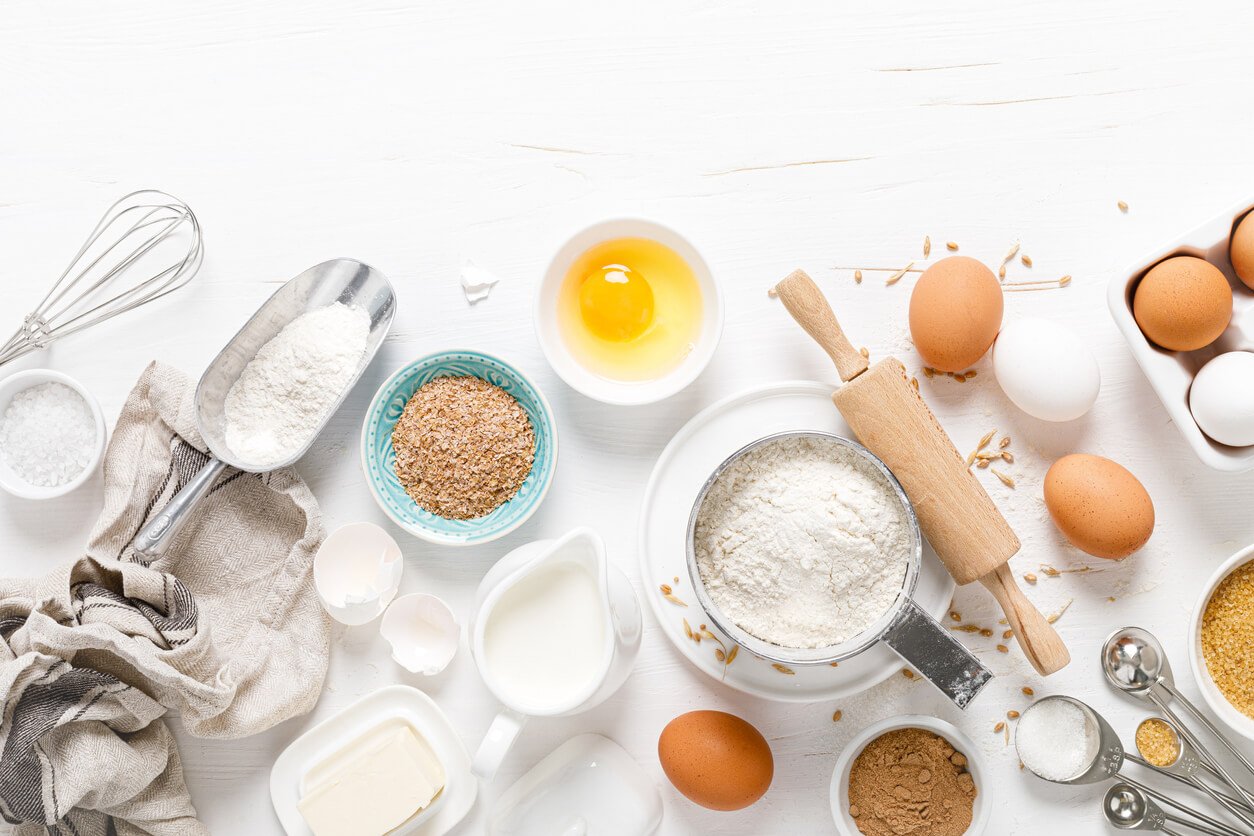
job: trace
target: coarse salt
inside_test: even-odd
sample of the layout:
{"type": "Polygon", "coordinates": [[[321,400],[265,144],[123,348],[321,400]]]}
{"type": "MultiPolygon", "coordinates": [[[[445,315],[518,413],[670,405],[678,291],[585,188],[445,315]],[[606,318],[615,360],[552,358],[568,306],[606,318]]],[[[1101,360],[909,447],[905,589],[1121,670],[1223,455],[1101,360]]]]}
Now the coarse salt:
{"type": "Polygon", "coordinates": [[[0,454],[16,476],[31,485],[42,487],[57,487],[72,481],[84,471],[94,455],[98,441],[96,424],[92,411],[83,397],[70,387],[56,381],[30,386],[14,395],[0,419],[0,454]]]}
{"type": "Polygon", "coordinates": [[[1046,699],[1037,703],[1022,715],[1016,731],[1016,746],[1019,757],[1026,767],[1039,776],[1051,781],[1067,781],[1083,773],[1097,757],[1099,748],[1098,730],[1080,706],[1065,699],[1046,699]]]}

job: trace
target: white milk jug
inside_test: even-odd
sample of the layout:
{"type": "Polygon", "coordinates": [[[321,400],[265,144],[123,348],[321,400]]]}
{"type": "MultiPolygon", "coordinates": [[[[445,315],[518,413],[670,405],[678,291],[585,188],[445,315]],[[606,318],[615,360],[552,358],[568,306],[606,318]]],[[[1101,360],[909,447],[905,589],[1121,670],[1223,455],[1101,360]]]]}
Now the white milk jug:
{"type": "Polygon", "coordinates": [[[608,562],[603,541],[589,528],[579,528],[556,540],[537,541],[512,550],[487,573],[479,587],[470,628],[470,649],[484,682],[506,708],[495,718],[473,761],[472,771],[482,778],[492,778],[529,716],[565,716],[592,708],[615,692],[629,675],[641,642],[642,624],[639,603],[628,578],[608,562]]]}

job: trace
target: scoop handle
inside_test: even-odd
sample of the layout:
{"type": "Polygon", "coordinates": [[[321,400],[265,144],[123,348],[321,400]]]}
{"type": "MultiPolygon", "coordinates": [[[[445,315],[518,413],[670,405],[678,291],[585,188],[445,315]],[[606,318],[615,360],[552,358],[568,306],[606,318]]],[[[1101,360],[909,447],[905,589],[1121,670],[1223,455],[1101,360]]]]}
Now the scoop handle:
{"type": "Polygon", "coordinates": [[[149,564],[164,554],[172,542],[191,517],[191,511],[210,490],[228,465],[215,457],[211,457],[198,473],[171,499],[160,512],[141,529],[132,542],[133,551],[149,564]]]}
{"type": "Polygon", "coordinates": [[[803,270],[795,270],[777,284],[773,290],[790,314],[832,359],[842,380],[846,382],[863,373],[868,367],[868,360],[851,343],[843,331],[830,305],[814,281],[803,270]]]}

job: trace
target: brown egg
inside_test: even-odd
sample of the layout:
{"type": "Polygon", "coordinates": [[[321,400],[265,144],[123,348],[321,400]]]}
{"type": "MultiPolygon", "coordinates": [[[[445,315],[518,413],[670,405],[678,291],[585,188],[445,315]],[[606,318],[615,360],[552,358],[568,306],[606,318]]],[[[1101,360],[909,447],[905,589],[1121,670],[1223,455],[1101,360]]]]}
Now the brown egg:
{"type": "Polygon", "coordinates": [[[658,743],[658,756],[664,772],[678,791],[700,806],[719,811],[734,811],[750,806],[765,794],[773,778],[773,758],[767,742],[754,726],[736,716],[719,711],[701,710],[687,713],[673,719],[663,730],[658,743]]]}
{"type": "Polygon", "coordinates": [[[1153,531],[1155,518],[1152,500],[1140,481],[1124,467],[1106,458],[1085,454],[1070,454],[1056,461],[1046,474],[1044,485],[1044,501],[1054,522],[1073,545],[1094,556],[1111,559],[1121,559],[1140,549],[1149,539],[1153,531]]]}
{"type": "Polygon", "coordinates": [[[1161,347],[1175,351],[1190,351],[1202,348],[1215,341],[1230,323],[1233,301],[1231,286],[1220,270],[1205,260],[1191,256],[1176,256],[1160,262],[1147,272],[1135,289],[1133,301],[1134,317],[1146,337],[1161,347]]]}
{"type": "Polygon", "coordinates": [[[909,326],[914,344],[927,365],[941,371],[956,372],[968,370],[989,350],[1000,329],[1003,312],[1002,288],[991,270],[979,261],[965,256],[951,256],[936,262],[921,275],[912,293],[909,310],[909,326]]]}
{"type": "Polygon", "coordinates": [[[1254,210],[1243,218],[1234,230],[1230,243],[1230,259],[1237,276],[1248,287],[1254,290],[1254,210]]]}

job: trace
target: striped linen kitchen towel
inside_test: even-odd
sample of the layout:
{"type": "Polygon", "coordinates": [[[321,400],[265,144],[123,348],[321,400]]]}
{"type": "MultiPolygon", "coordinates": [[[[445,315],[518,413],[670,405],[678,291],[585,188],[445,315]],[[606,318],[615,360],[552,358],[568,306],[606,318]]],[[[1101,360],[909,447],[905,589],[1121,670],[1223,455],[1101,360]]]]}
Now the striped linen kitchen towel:
{"type": "Polygon", "coordinates": [[[207,461],[192,413],[193,382],[173,369],[155,363],[147,368],[124,406],[106,456],[104,506],[84,555],[39,579],[0,579],[0,815],[20,834],[49,833],[58,836],[177,836],[206,833],[189,796],[174,738],[162,715],[176,709],[189,733],[200,737],[233,738],[254,734],[312,709],[322,688],[328,662],[329,624],[312,587],[312,558],[324,534],[316,501],[303,481],[290,469],[259,475],[227,472],[165,555],[147,566],[128,550],[136,531],[207,461]]]}

